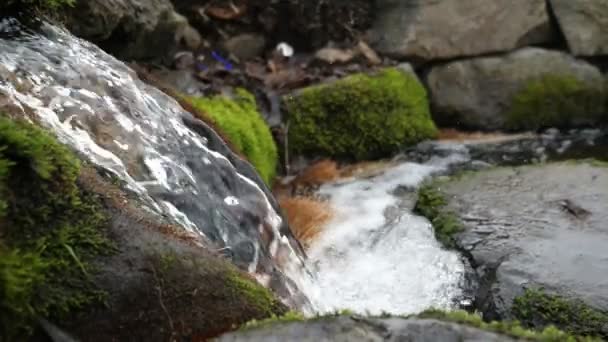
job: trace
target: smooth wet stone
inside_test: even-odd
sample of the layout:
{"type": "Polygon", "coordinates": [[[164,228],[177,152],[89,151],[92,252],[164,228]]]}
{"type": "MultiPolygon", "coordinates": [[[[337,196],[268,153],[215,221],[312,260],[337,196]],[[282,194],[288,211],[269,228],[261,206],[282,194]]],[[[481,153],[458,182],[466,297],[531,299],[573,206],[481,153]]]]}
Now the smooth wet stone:
{"type": "Polygon", "coordinates": [[[441,191],[446,194],[449,202],[448,208],[462,217],[476,217],[485,219],[463,220],[465,231],[455,237],[459,246],[468,252],[478,270],[483,269],[495,270],[495,278],[482,280],[481,288],[490,288],[491,297],[482,299],[481,306],[496,308],[494,314],[502,318],[510,318],[513,299],[522,294],[526,288],[542,287],[549,293],[583,300],[586,304],[601,310],[608,310],[608,187],[608,167],[582,162],[564,162],[543,165],[512,168],[507,167],[478,172],[441,185],[441,191]],[[493,232],[489,234],[479,234],[479,230],[487,230],[488,220],[492,223],[493,232]]]}

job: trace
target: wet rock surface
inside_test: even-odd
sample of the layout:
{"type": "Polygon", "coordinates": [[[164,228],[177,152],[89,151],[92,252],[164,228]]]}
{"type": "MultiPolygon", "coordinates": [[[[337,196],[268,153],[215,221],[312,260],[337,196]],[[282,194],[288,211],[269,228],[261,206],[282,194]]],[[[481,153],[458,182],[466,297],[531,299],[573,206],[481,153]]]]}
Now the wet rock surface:
{"type": "Polygon", "coordinates": [[[572,159],[597,159],[603,161],[608,161],[608,132],[598,129],[590,129],[561,131],[557,129],[549,129],[537,134],[530,133],[520,134],[491,134],[483,135],[475,139],[464,137],[460,139],[437,141],[427,141],[405,151],[395,159],[400,160],[408,160],[423,163],[435,158],[448,156],[456,153],[466,155],[467,162],[458,164],[450,169],[451,173],[461,170],[478,170],[494,166],[517,166],[549,161],[560,161],[572,159]]]}
{"type": "MultiPolygon", "coordinates": [[[[102,200],[104,214],[108,216],[107,234],[112,241],[115,251],[111,255],[98,258],[94,264],[93,281],[100,290],[106,293],[105,304],[86,307],[66,319],[52,321],[80,341],[100,341],[123,340],[136,341],[201,340],[231,329],[252,319],[259,319],[287,312],[287,307],[274,299],[260,287],[255,290],[255,280],[238,270],[218,252],[211,242],[144,210],[136,197],[122,191],[97,174],[95,169],[87,166],[80,175],[79,184],[86,191],[94,194],[102,200]]],[[[56,338],[48,328],[44,326],[45,332],[56,338]]],[[[53,341],[70,341],[62,338],[53,341]]]]}
{"type": "Polygon", "coordinates": [[[278,205],[267,187],[250,164],[233,153],[213,129],[187,112],[172,98],[138,79],[134,71],[93,45],[80,40],[53,26],[44,24],[38,32],[29,32],[18,39],[0,39],[0,87],[0,96],[4,105],[22,108],[29,118],[50,130],[85,159],[113,174],[130,191],[137,194],[149,210],[211,241],[215,247],[223,249],[236,265],[263,278],[266,285],[280,287],[279,293],[289,302],[289,289],[297,290],[281,270],[282,266],[300,264],[301,249],[292,236],[286,223],[278,213],[278,205]],[[17,80],[30,80],[32,87],[20,86],[17,80]]]}
{"type": "Polygon", "coordinates": [[[608,168],[603,164],[588,162],[562,162],[540,165],[513,167],[503,167],[465,175],[441,184],[438,189],[445,194],[449,202],[448,209],[455,212],[464,225],[465,231],[454,236],[459,248],[469,255],[480,276],[481,290],[477,305],[490,318],[512,318],[513,300],[529,288],[543,288],[549,293],[568,298],[582,299],[587,305],[603,311],[608,310],[608,253],[605,247],[608,242],[608,232],[606,225],[608,218],[608,168]]]}
{"type": "Polygon", "coordinates": [[[327,318],[305,322],[298,322],[281,324],[249,330],[236,332],[219,337],[216,341],[224,342],[235,341],[308,341],[312,342],[333,341],[402,341],[421,342],[425,341],[444,342],[471,341],[517,341],[510,337],[458,324],[429,319],[386,318],[382,319],[351,317],[340,317],[336,318],[327,318]]]}

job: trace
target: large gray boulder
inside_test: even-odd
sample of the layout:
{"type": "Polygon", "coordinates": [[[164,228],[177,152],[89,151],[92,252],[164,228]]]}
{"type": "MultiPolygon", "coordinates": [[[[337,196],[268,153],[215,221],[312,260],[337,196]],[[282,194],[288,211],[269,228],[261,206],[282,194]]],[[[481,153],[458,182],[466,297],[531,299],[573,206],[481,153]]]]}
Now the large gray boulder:
{"type": "Polygon", "coordinates": [[[67,13],[66,25],[73,34],[97,44],[107,51],[124,60],[137,59],[135,60],[157,59],[166,60],[183,45],[187,47],[192,47],[192,41],[200,40],[197,33],[189,24],[185,17],[175,12],[171,2],[166,0],[89,0],[76,2],[76,6],[67,13]]]}
{"type": "Polygon", "coordinates": [[[608,336],[608,227],[608,164],[563,162],[534,166],[497,168],[470,174],[437,184],[437,188],[444,194],[449,204],[442,210],[454,213],[462,223],[464,230],[454,236],[456,246],[467,254],[481,276],[480,293],[477,304],[487,317],[496,319],[513,318],[524,320],[527,324],[548,323],[557,324],[570,331],[575,326],[578,334],[590,333],[608,336]],[[587,307],[576,304],[567,305],[565,300],[582,300],[587,307]],[[519,309],[514,309],[515,298],[519,298],[519,309]],[[590,314],[591,310],[598,310],[604,314],[590,314]],[[549,296],[559,296],[559,300],[549,300],[549,296]],[[540,296],[538,289],[543,289],[545,294],[540,296]]]}
{"type": "Polygon", "coordinates": [[[380,52],[394,57],[427,60],[445,59],[464,56],[471,56],[514,49],[523,46],[551,41],[555,35],[550,22],[545,0],[422,0],[416,1],[378,0],[377,5],[377,13],[375,23],[371,31],[371,40],[375,48],[380,52]]]}
{"type": "Polygon", "coordinates": [[[425,81],[430,91],[434,117],[439,124],[454,125],[465,128],[490,130],[501,129],[535,129],[547,126],[561,126],[565,127],[594,124],[605,120],[604,82],[600,70],[587,62],[577,59],[565,53],[537,48],[526,48],[503,56],[493,57],[484,57],[452,62],[432,68],[425,81]]]}
{"type": "Polygon", "coordinates": [[[420,342],[431,341],[436,342],[485,341],[489,342],[508,341],[516,341],[516,339],[506,336],[463,325],[431,319],[422,319],[390,318],[380,319],[342,316],[340,317],[319,319],[302,322],[296,322],[263,326],[259,328],[232,333],[219,337],[216,341],[225,342],[266,341],[272,342],[277,341],[343,342],[350,341],[403,341],[420,342]]]}
{"type": "Polygon", "coordinates": [[[561,29],[564,34],[571,52],[576,55],[587,56],[608,55],[608,0],[550,0],[551,5],[561,29]]]}

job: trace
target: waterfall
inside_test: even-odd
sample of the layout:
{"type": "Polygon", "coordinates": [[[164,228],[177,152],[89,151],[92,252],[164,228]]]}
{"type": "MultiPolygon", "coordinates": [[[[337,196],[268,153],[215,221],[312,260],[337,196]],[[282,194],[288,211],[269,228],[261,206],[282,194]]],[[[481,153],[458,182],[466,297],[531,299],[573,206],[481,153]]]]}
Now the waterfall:
{"type": "MultiPolygon", "coordinates": [[[[26,29],[13,19],[0,20],[0,108],[7,106],[54,132],[58,138],[86,159],[119,179],[127,190],[137,195],[148,210],[173,221],[191,233],[203,237],[222,250],[229,251],[234,263],[253,274],[261,283],[276,290],[285,302],[293,304],[293,298],[304,292],[313,307],[303,306],[308,313],[332,311],[345,308],[378,314],[385,311],[402,314],[418,312],[431,306],[449,308],[461,293],[464,265],[456,253],[442,249],[434,237],[429,222],[411,213],[411,207],[394,193],[400,186],[413,189],[430,176],[468,157],[458,151],[423,164],[400,163],[371,178],[344,180],[323,186],[319,194],[327,197],[336,214],[309,250],[310,258],[306,265],[301,251],[279,214],[275,200],[250,165],[232,153],[212,130],[183,109],[174,99],[141,81],[129,67],[90,43],[79,39],[59,28],[43,23],[34,31],[26,29]]],[[[306,299],[292,306],[301,308],[306,299]]]]}
{"type": "MultiPolygon", "coordinates": [[[[295,272],[302,264],[302,254],[277,210],[277,206],[269,191],[249,164],[234,155],[211,129],[188,113],[172,98],[139,80],[134,71],[93,44],[79,39],[61,29],[43,22],[34,30],[24,28],[16,19],[1,19],[0,24],[0,109],[8,105],[20,111],[21,115],[53,131],[60,141],[70,146],[84,158],[120,179],[128,190],[137,195],[151,212],[168,218],[193,234],[198,234],[230,254],[235,264],[255,275],[264,285],[288,272],[295,272]]],[[[290,280],[285,279],[282,287],[298,291],[290,280]]],[[[294,294],[279,290],[285,299],[294,294]]]]}

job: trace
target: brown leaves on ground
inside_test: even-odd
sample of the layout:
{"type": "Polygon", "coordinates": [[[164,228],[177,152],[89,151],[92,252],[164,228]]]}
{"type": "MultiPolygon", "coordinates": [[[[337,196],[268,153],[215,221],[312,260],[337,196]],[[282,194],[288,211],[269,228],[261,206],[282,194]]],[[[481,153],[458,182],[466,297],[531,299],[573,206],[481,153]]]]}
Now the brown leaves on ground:
{"type": "Polygon", "coordinates": [[[293,183],[302,185],[307,186],[318,186],[324,183],[330,182],[336,180],[340,177],[340,171],[336,162],[328,159],[324,159],[317,162],[311,165],[305,169],[294,179],[293,183]]]}
{"type": "Polygon", "coordinates": [[[373,161],[361,162],[354,164],[346,166],[340,170],[341,177],[346,178],[367,178],[376,176],[382,173],[387,169],[396,165],[395,162],[381,160],[379,161],[373,161]]]}
{"type": "Polygon", "coordinates": [[[324,227],[332,217],[332,211],[328,203],[307,197],[284,197],[279,199],[279,203],[284,212],[287,217],[291,230],[294,235],[307,249],[313,240],[322,232],[324,227]]]}

